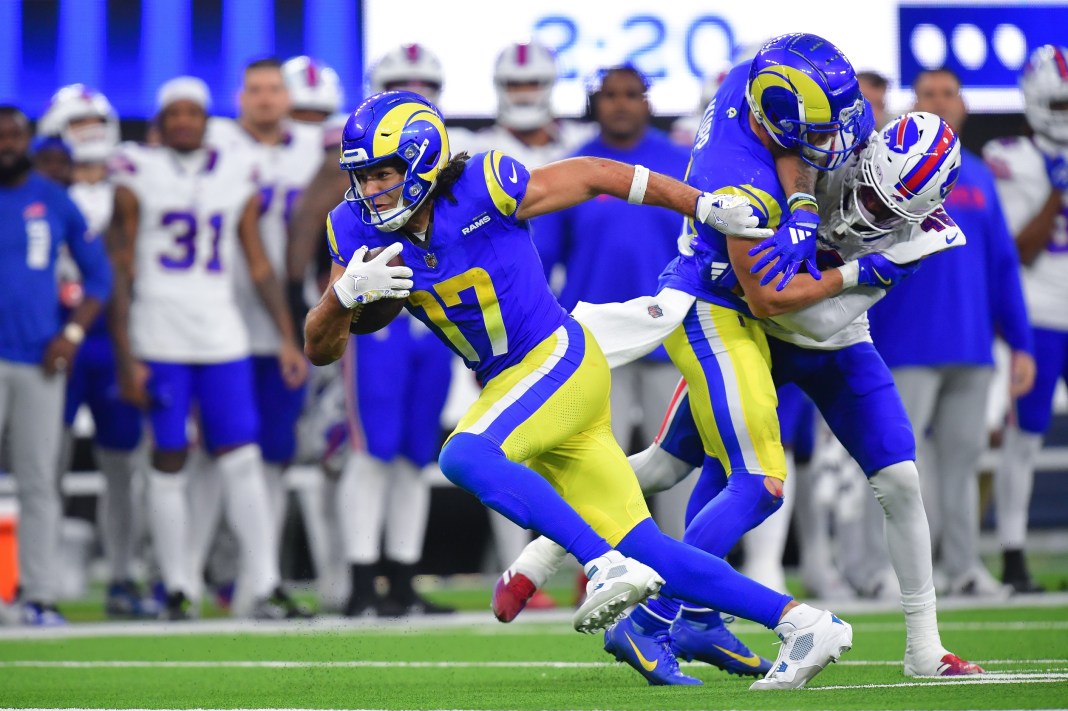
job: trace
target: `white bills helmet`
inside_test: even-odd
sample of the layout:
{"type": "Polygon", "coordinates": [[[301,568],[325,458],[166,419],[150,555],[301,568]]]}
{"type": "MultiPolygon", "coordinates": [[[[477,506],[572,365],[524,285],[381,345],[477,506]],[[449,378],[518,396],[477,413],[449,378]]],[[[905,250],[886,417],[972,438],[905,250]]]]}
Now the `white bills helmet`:
{"type": "Polygon", "coordinates": [[[72,158],[75,162],[88,163],[101,163],[107,161],[120,141],[120,128],[117,114],[107,98],[101,93],[82,84],[73,84],[61,88],[54,94],[46,111],[38,124],[38,135],[59,137],[70,147],[72,158]],[[96,119],[98,121],[77,126],[71,125],[85,119],[96,119]]]}
{"type": "Polygon", "coordinates": [[[292,109],[315,111],[331,114],[340,110],[344,100],[344,93],[339,77],[334,69],[307,56],[298,56],[288,60],[283,64],[282,71],[291,99],[292,109]]]}
{"type": "Polygon", "coordinates": [[[494,82],[498,99],[498,122],[508,128],[522,131],[535,129],[550,122],[553,118],[551,98],[553,87],[559,75],[554,54],[543,45],[533,41],[509,45],[497,57],[494,72],[494,82]],[[517,84],[536,84],[537,88],[522,92],[509,92],[509,86],[517,84]]]}
{"type": "Polygon", "coordinates": [[[1020,85],[1024,95],[1026,116],[1032,128],[1037,132],[1060,144],[1068,144],[1068,48],[1045,44],[1034,51],[1020,79],[1020,85]]]}
{"type": "Polygon", "coordinates": [[[419,44],[404,44],[392,50],[379,59],[371,69],[369,79],[371,94],[376,94],[391,90],[407,90],[419,94],[436,105],[440,102],[441,91],[444,83],[444,76],[441,62],[435,54],[419,44]]]}
{"type": "Polygon", "coordinates": [[[948,124],[936,115],[925,112],[910,112],[891,122],[880,133],[872,135],[857,161],[846,168],[841,208],[835,215],[851,233],[867,236],[885,234],[907,223],[918,223],[940,207],[955,184],[960,172],[961,150],[959,138],[948,124]]]}

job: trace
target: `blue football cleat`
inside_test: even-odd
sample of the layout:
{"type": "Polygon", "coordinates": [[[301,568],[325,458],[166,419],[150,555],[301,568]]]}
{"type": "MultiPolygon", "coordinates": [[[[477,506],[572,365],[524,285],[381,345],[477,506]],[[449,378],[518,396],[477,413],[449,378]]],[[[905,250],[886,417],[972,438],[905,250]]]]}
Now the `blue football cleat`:
{"type": "Polygon", "coordinates": [[[719,614],[709,616],[709,622],[699,622],[678,617],[671,626],[672,648],[677,657],[690,661],[695,659],[715,666],[728,673],[743,676],[764,677],[771,668],[771,662],[748,649],[737,637],[727,629],[719,614]]]}
{"type": "Polygon", "coordinates": [[[158,618],[162,607],[153,596],[146,594],[132,581],[110,583],[107,593],[105,608],[107,616],[115,618],[158,618]]]}
{"type": "Polygon", "coordinates": [[[626,662],[643,676],[650,685],[702,685],[702,680],[682,674],[679,669],[678,661],[672,652],[670,631],[666,630],[650,635],[643,632],[628,617],[624,617],[607,629],[604,636],[604,648],[607,653],[613,654],[617,661],[626,662]]]}
{"type": "Polygon", "coordinates": [[[66,625],[66,619],[53,604],[44,604],[33,601],[22,603],[21,612],[21,619],[23,624],[33,626],[41,626],[48,627],[66,625]]]}

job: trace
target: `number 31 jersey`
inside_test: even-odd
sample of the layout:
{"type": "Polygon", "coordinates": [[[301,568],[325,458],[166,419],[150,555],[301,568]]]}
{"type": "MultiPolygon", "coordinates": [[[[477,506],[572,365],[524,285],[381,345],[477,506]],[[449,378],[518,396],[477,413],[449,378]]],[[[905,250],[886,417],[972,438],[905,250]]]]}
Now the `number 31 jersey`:
{"type": "Polygon", "coordinates": [[[248,334],[234,297],[234,260],[244,258],[237,243],[237,226],[246,204],[257,190],[254,162],[247,153],[204,148],[184,155],[167,148],[124,144],[112,164],[115,183],[131,190],[139,202],[139,224],[135,247],[135,275],[129,327],[132,351],[145,360],[186,363],[219,363],[246,357],[249,352],[248,334]]]}
{"type": "Polygon", "coordinates": [[[414,273],[414,286],[406,307],[457,353],[484,383],[521,360],[535,346],[551,335],[569,316],[550,291],[527,223],[516,219],[514,215],[525,194],[530,174],[522,164],[496,151],[472,156],[452,190],[455,202],[442,195],[434,200],[431,224],[426,243],[419,245],[399,232],[385,233],[361,221],[362,207],[343,202],[330,213],[327,224],[330,254],[335,262],[344,266],[359,247],[375,248],[403,241],[402,257],[414,273]]]}

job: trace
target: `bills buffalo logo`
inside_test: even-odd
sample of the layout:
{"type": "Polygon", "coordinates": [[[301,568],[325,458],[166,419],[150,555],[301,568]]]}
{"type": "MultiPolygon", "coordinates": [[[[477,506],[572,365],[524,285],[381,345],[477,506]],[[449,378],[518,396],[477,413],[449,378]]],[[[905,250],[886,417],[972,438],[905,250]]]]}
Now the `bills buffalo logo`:
{"type": "Polygon", "coordinates": [[[918,124],[910,117],[906,116],[887,127],[883,134],[889,149],[897,153],[906,154],[919,141],[921,134],[918,124]]]}

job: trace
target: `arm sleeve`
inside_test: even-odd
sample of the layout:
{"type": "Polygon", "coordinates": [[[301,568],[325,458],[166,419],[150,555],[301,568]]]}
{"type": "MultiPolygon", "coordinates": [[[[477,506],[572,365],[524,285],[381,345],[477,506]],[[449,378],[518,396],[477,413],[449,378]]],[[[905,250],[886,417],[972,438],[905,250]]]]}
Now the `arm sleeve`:
{"type": "Polygon", "coordinates": [[[326,233],[329,253],[333,262],[343,266],[347,266],[347,260],[341,256],[338,240],[334,225],[335,215],[336,210],[327,216],[326,227],[326,233]]]}
{"type": "Polygon", "coordinates": [[[987,184],[989,217],[987,224],[988,232],[986,242],[989,295],[995,328],[1012,349],[1033,353],[1033,339],[1021,285],[1019,261],[1012,235],[1009,231],[998,198],[991,182],[987,184]]]}
{"type": "Polygon", "coordinates": [[[86,295],[105,302],[110,295],[112,283],[112,272],[103,241],[98,235],[90,235],[84,218],[74,203],[68,200],[67,213],[64,238],[69,250],[83,277],[83,288],[86,295]]]}
{"type": "Polygon", "coordinates": [[[829,298],[792,313],[775,316],[771,320],[787,329],[819,342],[826,341],[859,317],[884,296],[886,290],[862,286],[850,289],[834,297],[829,298]]]}

